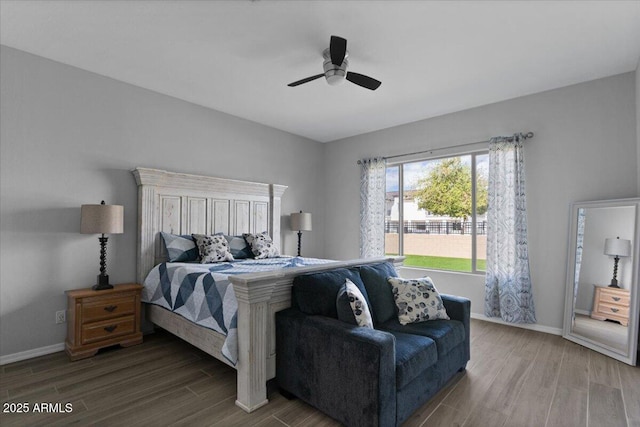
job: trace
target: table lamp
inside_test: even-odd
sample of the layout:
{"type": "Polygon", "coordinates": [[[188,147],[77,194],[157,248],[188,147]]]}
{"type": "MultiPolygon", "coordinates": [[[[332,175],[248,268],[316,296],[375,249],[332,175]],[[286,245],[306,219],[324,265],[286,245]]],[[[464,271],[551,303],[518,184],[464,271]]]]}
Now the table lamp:
{"type": "Polygon", "coordinates": [[[301,211],[298,213],[291,213],[291,229],[298,232],[298,247],[297,256],[301,256],[301,245],[302,231],[312,231],[312,213],[304,213],[301,211]]]}
{"type": "Polygon", "coordinates": [[[106,247],[108,239],[105,234],[123,234],[123,206],[119,205],[106,205],[103,200],[99,205],[81,205],[81,234],[102,234],[99,238],[100,246],[100,273],[97,277],[97,284],[92,288],[95,290],[104,290],[114,288],[109,283],[109,277],[106,273],[106,247]]]}

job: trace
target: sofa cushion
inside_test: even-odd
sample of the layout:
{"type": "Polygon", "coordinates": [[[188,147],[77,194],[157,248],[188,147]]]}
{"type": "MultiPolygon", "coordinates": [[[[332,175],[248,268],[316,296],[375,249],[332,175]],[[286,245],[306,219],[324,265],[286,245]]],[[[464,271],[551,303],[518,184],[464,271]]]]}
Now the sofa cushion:
{"type": "Polygon", "coordinates": [[[383,323],[392,318],[397,317],[398,313],[391,287],[387,280],[388,277],[398,277],[397,272],[391,263],[387,262],[373,265],[367,265],[359,267],[361,277],[368,294],[375,324],[383,323]]]}
{"type": "Polygon", "coordinates": [[[436,320],[427,322],[413,323],[405,325],[401,325],[398,319],[392,319],[379,326],[376,328],[382,330],[394,333],[395,331],[410,334],[419,335],[430,338],[435,341],[438,352],[438,357],[442,357],[448,354],[452,349],[465,340],[465,329],[462,322],[455,320],[436,320]]]}
{"type": "Polygon", "coordinates": [[[395,346],[396,384],[397,389],[401,389],[424,371],[436,363],[438,359],[438,353],[434,341],[427,337],[419,335],[414,335],[396,331],[386,331],[394,335],[396,340],[395,346]]]}
{"type": "Polygon", "coordinates": [[[362,293],[356,285],[350,279],[346,279],[338,294],[336,301],[337,316],[339,320],[352,324],[373,329],[373,320],[367,303],[362,293]]]}
{"type": "Polygon", "coordinates": [[[314,273],[308,273],[294,277],[292,288],[292,298],[296,307],[305,314],[316,315],[322,315],[334,318],[338,318],[337,314],[336,303],[338,293],[344,284],[347,278],[353,282],[359,289],[362,293],[369,307],[371,307],[366,290],[363,284],[358,271],[354,269],[340,268],[331,270],[314,273]]]}
{"type": "Polygon", "coordinates": [[[401,324],[405,325],[410,323],[421,322],[429,320],[442,319],[449,319],[441,298],[431,279],[428,277],[416,279],[406,279],[389,277],[388,282],[391,284],[394,298],[399,313],[398,318],[401,324]]]}

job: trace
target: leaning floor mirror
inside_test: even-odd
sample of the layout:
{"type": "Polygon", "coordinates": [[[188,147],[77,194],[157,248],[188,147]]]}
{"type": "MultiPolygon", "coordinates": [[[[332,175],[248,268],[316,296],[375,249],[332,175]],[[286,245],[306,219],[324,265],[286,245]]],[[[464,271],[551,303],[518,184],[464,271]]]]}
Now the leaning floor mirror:
{"type": "Polygon", "coordinates": [[[640,258],[640,198],[574,203],[571,209],[571,229],[569,246],[565,311],[562,337],[634,366],[637,360],[638,344],[640,286],[638,281],[640,258]]]}

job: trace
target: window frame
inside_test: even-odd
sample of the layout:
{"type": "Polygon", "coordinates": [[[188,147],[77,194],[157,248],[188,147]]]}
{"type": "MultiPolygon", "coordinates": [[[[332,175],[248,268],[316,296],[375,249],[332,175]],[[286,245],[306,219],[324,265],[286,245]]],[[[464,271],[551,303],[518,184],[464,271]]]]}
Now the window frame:
{"type": "MultiPolygon", "coordinates": [[[[456,157],[471,156],[471,162],[472,185],[471,194],[473,215],[471,217],[472,228],[471,243],[471,271],[454,270],[412,266],[405,266],[408,268],[414,268],[424,270],[440,272],[449,272],[465,274],[482,275],[486,275],[486,270],[477,270],[477,216],[476,209],[477,175],[477,156],[486,155],[488,156],[489,150],[485,148],[471,151],[459,152],[453,152],[436,156],[432,156],[416,157],[409,160],[404,160],[389,162],[388,161],[385,168],[398,167],[398,256],[404,256],[404,225],[404,209],[404,165],[406,164],[438,160],[456,157]]],[[[387,191],[385,186],[385,195],[387,191]]]]}

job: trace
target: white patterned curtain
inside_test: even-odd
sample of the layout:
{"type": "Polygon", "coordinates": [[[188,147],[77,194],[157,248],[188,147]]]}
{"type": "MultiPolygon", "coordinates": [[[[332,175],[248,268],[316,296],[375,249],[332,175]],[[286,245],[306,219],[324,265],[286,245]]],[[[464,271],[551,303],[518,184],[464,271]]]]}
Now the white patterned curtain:
{"type": "Polygon", "coordinates": [[[492,138],[489,144],[489,166],[487,228],[487,250],[485,296],[485,315],[489,317],[499,317],[506,322],[515,323],[535,323],[536,319],[530,279],[527,242],[527,225],[525,195],[525,179],[522,141],[524,137],[519,133],[510,138],[492,138]]]}
{"type": "Polygon", "coordinates": [[[361,200],[360,235],[360,257],[365,258],[383,256],[385,243],[384,229],[385,209],[385,194],[386,162],[384,158],[361,159],[361,177],[360,196],[361,200]]]}

